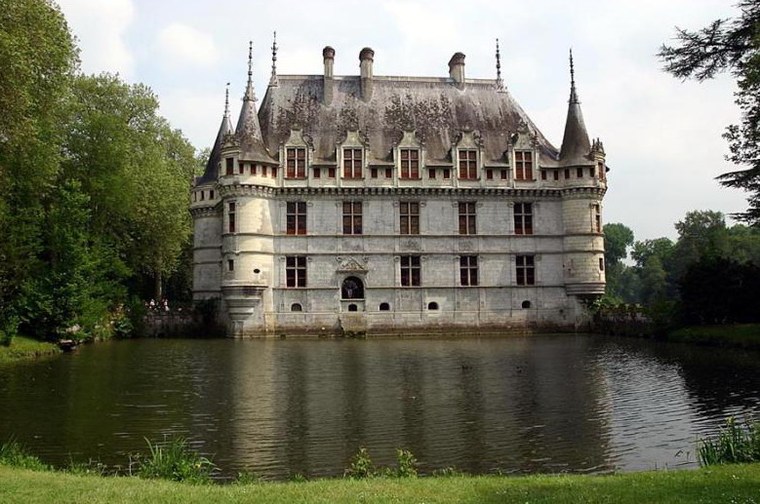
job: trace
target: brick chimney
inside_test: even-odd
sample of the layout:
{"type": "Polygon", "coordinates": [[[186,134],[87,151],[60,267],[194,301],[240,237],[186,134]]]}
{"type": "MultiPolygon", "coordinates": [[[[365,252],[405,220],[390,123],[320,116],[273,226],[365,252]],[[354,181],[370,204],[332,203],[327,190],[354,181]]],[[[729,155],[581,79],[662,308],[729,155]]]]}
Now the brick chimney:
{"type": "Polygon", "coordinates": [[[331,46],[327,46],[323,49],[324,71],[323,94],[323,104],[328,105],[332,102],[333,96],[333,68],[335,51],[331,46]]]}
{"type": "Polygon", "coordinates": [[[456,52],[452,57],[448,63],[449,67],[450,78],[454,81],[457,88],[464,89],[465,79],[465,55],[460,52],[456,52]]]}
{"type": "Polygon", "coordinates": [[[370,48],[366,47],[361,50],[359,57],[360,61],[361,91],[361,97],[363,101],[370,101],[372,96],[373,63],[374,51],[370,48]]]}

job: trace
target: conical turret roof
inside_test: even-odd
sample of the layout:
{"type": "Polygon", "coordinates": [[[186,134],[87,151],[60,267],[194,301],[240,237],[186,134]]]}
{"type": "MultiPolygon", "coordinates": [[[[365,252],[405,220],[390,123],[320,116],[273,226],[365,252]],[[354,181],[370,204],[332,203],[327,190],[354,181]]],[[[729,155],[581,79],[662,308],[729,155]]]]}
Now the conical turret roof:
{"type": "Polygon", "coordinates": [[[229,88],[226,92],[224,115],[215,141],[212,147],[205,169],[204,174],[197,180],[196,184],[201,184],[216,181],[218,177],[218,169],[221,158],[221,148],[224,141],[225,137],[233,133],[229,110],[229,88]]]}
{"type": "Polygon", "coordinates": [[[240,149],[239,159],[269,164],[279,164],[269,154],[264,145],[260,126],[255,104],[256,100],[252,79],[252,44],[249,44],[248,75],[248,79],[245,93],[243,99],[243,103],[235,131],[235,136],[240,149]]]}
{"type": "Polygon", "coordinates": [[[589,158],[591,146],[588,134],[585,125],[580,105],[575,86],[572,53],[570,50],[570,61],[571,87],[568,111],[562,144],[560,151],[560,163],[563,165],[571,165],[588,164],[592,161],[589,158]]]}

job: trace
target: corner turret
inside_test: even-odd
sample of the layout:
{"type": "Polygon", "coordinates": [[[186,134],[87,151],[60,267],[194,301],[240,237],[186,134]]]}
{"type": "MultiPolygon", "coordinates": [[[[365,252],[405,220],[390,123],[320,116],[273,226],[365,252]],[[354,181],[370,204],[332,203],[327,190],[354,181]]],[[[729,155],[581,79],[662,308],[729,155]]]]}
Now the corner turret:
{"type": "Polygon", "coordinates": [[[589,155],[591,148],[589,137],[585,125],[580,105],[575,86],[572,50],[570,50],[570,64],[571,86],[568,111],[562,144],[560,152],[560,163],[564,166],[574,166],[592,164],[589,155]]]}
{"type": "Polygon", "coordinates": [[[279,164],[269,154],[264,145],[262,135],[255,104],[257,100],[254,89],[252,79],[252,41],[249,45],[248,68],[248,80],[239,117],[235,131],[235,141],[240,151],[239,159],[265,164],[274,165],[279,164]]]}

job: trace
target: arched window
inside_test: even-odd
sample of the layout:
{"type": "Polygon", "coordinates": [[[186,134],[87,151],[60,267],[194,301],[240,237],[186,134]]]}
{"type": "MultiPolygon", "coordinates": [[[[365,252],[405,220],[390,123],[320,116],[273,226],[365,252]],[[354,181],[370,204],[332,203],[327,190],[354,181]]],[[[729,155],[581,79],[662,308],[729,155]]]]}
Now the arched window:
{"type": "Polygon", "coordinates": [[[389,303],[385,302],[384,302],[379,305],[379,310],[382,311],[388,311],[390,310],[390,306],[389,303]]]}
{"type": "Polygon", "coordinates": [[[354,312],[358,311],[358,308],[356,304],[349,304],[348,307],[348,311],[350,312],[354,312]]]}
{"type": "Polygon", "coordinates": [[[524,300],[522,303],[522,308],[525,309],[531,308],[531,302],[528,300],[524,300]]]}
{"type": "Polygon", "coordinates": [[[356,277],[351,276],[345,279],[342,284],[341,291],[342,299],[364,299],[364,286],[362,280],[356,277]]]}
{"type": "Polygon", "coordinates": [[[293,303],[291,306],[291,312],[303,312],[302,305],[298,303],[293,303]]]}
{"type": "Polygon", "coordinates": [[[439,306],[437,302],[430,302],[428,305],[428,310],[438,310],[439,308],[439,306]]]}

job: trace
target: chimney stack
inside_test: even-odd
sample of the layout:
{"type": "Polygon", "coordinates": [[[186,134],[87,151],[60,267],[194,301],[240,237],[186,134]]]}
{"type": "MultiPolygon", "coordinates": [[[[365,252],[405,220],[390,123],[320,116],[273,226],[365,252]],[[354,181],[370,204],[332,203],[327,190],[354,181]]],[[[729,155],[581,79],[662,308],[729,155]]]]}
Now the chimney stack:
{"type": "Polygon", "coordinates": [[[361,97],[363,101],[370,101],[372,94],[373,65],[374,51],[370,48],[366,47],[361,50],[359,57],[360,61],[361,91],[361,97]]]}
{"type": "Polygon", "coordinates": [[[457,88],[460,89],[464,89],[465,79],[465,73],[464,69],[465,65],[464,61],[466,56],[460,52],[456,52],[452,57],[448,63],[449,67],[450,78],[454,81],[457,88]]]}
{"type": "Polygon", "coordinates": [[[328,105],[332,102],[333,96],[333,68],[335,51],[331,46],[327,46],[323,49],[324,71],[323,94],[323,104],[328,105]]]}

